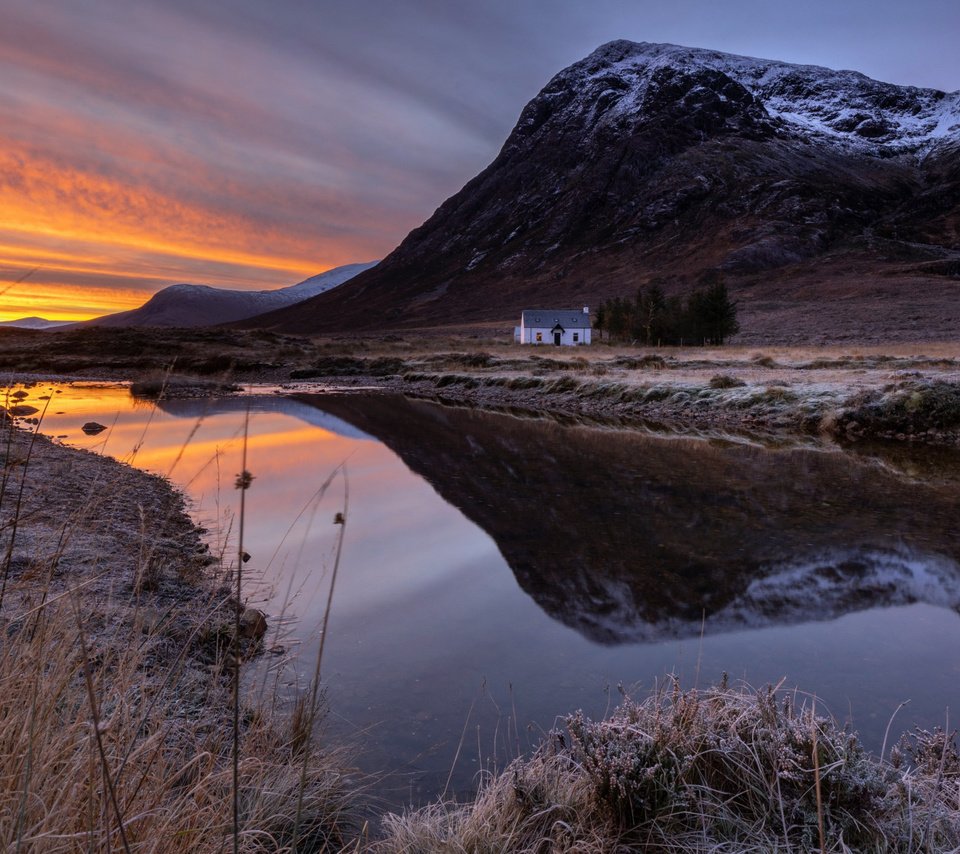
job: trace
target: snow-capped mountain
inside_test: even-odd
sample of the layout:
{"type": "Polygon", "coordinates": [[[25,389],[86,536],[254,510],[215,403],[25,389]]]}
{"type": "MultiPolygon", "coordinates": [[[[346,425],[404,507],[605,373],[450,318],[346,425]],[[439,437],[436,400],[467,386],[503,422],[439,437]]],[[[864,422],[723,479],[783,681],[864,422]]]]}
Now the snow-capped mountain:
{"type": "Polygon", "coordinates": [[[31,316],[8,321],[0,322],[0,327],[9,327],[39,330],[51,329],[63,326],[70,325],[72,321],[54,321],[39,317],[31,316]]]}
{"type": "Polygon", "coordinates": [[[172,285],[156,293],[141,308],[93,319],[83,325],[115,327],[128,326],[189,327],[212,325],[236,321],[279,308],[290,306],[339,286],[354,276],[375,266],[375,261],[341,266],[309,278],[293,286],[274,290],[248,291],[221,289],[203,285],[183,284],[172,285]]]}
{"type": "Polygon", "coordinates": [[[513,322],[517,311],[532,304],[581,305],[628,293],[655,279],[669,293],[687,293],[706,273],[721,270],[741,304],[741,326],[750,333],[810,338],[826,329],[839,339],[874,329],[889,337],[946,334],[960,268],[960,93],[881,83],[858,73],[756,59],[679,46],[614,41],[556,75],[526,107],[496,159],[414,231],[382,263],[339,290],[253,322],[288,332],[499,320],[513,322]]]}
{"type": "Polygon", "coordinates": [[[892,151],[925,151],[941,140],[960,138],[960,92],[948,94],[938,90],[882,83],[855,71],[836,71],[818,66],[796,65],[668,44],[657,44],[616,41],[604,45],[583,61],[561,72],[526,110],[517,129],[531,126],[546,103],[575,90],[580,96],[564,107],[579,111],[588,110],[597,121],[608,126],[621,124],[648,111],[651,102],[662,98],[664,83],[676,84],[687,78],[697,83],[683,94],[695,104],[698,96],[710,101],[716,96],[721,114],[725,103],[746,102],[758,121],[768,120],[775,132],[820,137],[886,156],[892,151]]]}

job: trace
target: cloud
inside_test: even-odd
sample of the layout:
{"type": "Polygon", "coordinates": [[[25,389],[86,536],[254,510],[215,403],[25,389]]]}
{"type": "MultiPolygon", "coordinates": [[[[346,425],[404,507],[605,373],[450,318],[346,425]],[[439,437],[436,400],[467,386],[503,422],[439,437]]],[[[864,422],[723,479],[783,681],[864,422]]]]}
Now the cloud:
{"type": "Polygon", "coordinates": [[[494,157],[524,105],[553,74],[611,38],[677,42],[835,66],[858,66],[880,78],[957,88],[960,57],[946,46],[960,26],[960,10],[936,0],[919,0],[907,19],[892,0],[782,7],[755,0],[718,5],[701,0],[681,0],[669,5],[638,0],[548,0],[465,2],[442,0],[280,0],[270,4],[257,0],[58,0],[54,3],[6,0],[0,40],[0,267],[18,271],[39,263],[67,289],[90,285],[146,293],[178,280],[254,288],[286,285],[330,266],[381,257],[494,157]]]}

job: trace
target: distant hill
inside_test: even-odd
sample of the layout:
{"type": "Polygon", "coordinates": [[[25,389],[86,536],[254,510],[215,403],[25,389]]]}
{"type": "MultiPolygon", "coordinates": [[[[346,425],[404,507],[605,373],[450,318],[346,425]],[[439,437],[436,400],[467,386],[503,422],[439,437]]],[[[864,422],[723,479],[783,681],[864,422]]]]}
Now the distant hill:
{"type": "Polygon", "coordinates": [[[0,327],[8,327],[37,330],[51,329],[64,326],[70,325],[72,321],[55,321],[49,320],[39,317],[32,316],[9,321],[0,322],[0,327]]]}
{"type": "Polygon", "coordinates": [[[339,286],[357,274],[374,266],[375,261],[341,266],[309,278],[293,286],[274,290],[252,291],[230,290],[201,285],[179,284],[167,287],[155,294],[141,308],[96,318],[81,325],[109,327],[143,326],[164,327],[192,327],[214,325],[236,321],[279,308],[290,306],[339,286]]]}
{"type": "Polygon", "coordinates": [[[376,267],[335,291],[242,324],[292,332],[401,328],[496,321],[513,324],[524,307],[592,305],[656,280],[668,294],[688,293],[705,277],[721,271],[740,306],[741,340],[803,341],[953,336],[960,299],[960,93],[881,83],[858,73],[749,58],[680,46],[614,41],[556,75],[526,107],[495,161],[446,202],[376,267]]]}

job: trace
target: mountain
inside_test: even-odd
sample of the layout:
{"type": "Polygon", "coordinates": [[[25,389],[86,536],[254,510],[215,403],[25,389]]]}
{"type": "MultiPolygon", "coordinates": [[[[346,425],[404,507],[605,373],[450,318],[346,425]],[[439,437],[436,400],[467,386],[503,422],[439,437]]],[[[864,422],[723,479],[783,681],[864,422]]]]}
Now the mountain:
{"type": "Polygon", "coordinates": [[[340,266],[309,278],[293,286],[274,290],[248,291],[221,289],[203,285],[179,284],[167,287],[155,294],[141,307],[133,310],[104,316],[88,321],[82,325],[113,327],[140,326],[171,327],[191,327],[213,325],[235,321],[276,309],[293,305],[339,286],[357,274],[374,266],[377,261],[340,266]]]}
{"type": "Polygon", "coordinates": [[[953,335],[952,321],[960,292],[960,94],[878,82],[856,72],[787,64],[677,46],[614,41],[556,75],[526,107],[495,160],[444,204],[377,266],[336,291],[244,323],[294,332],[406,327],[496,321],[514,323],[521,309],[542,305],[586,306],[657,280],[668,293],[687,293],[707,275],[720,270],[740,304],[742,328],[760,340],[819,340],[861,336],[904,337],[953,335]]]}
{"type": "Polygon", "coordinates": [[[70,325],[71,321],[54,321],[34,316],[8,321],[0,322],[0,327],[9,327],[38,330],[52,329],[63,326],[70,325]]]}

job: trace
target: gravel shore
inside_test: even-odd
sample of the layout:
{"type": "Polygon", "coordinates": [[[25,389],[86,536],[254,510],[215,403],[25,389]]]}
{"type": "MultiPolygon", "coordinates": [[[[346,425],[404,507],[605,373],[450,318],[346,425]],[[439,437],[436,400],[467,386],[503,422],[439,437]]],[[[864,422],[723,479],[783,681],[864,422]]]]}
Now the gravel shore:
{"type": "Polygon", "coordinates": [[[183,497],[167,481],[104,456],[59,445],[41,435],[6,424],[2,431],[3,480],[0,501],[0,557],[3,569],[3,598],[0,620],[10,634],[46,612],[66,605],[76,612],[77,643],[82,629],[89,652],[101,661],[126,652],[133,637],[141,646],[143,691],[169,693],[193,728],[199,715],[211,727],[224,724],[227,709],[214,699],[227,690],[213,637],[232,620],[233,608],[226,589],[216,587],[210,568],[215,562],[186,510],[183,497]]]}

